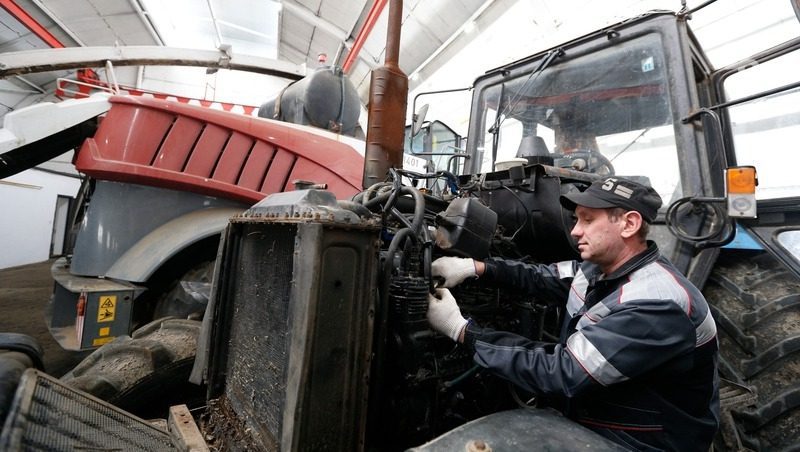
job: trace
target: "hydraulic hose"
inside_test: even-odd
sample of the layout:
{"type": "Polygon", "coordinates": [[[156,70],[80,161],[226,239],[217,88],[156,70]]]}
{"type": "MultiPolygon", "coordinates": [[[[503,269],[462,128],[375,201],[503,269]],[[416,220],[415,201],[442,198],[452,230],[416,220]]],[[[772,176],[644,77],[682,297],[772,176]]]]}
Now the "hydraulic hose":
{"type": "Polygon", "coordinates": [[[725,202],[725,198],[716,198],[684,197],[671,204],[667,210],[665,217],[666,224],[671,233],[681,241],[692,244],[696,249],[700,250],[711,247],[725,246],[735,238],[735,227],[733,223],[727,215],[721,204],[725,202]],[[705,204],[706,208],[710,208],[713,212],[713,217],[724,219],[720,222],[713,222],[707,233],[694,235],[687,233],[680,225],[678,218],[678,214],[680,207],[690,203],[693,205],[692,210],[699,204],[705,204]],[[711,240],[725,233],[728,233],[722,238],[718,240],[711,240]],[[715,224],[722,225],[715,229],[715,224]]]}
{"type": "Polygon", "coordinates": [[[411,225],[411,229],[418,234],[424,219],[425,207],[425,201],[422,193],[417,190],[410,187],[403,186],[397,191],[394,190],[390,193],[381,194],[367,201],[364,205],[371,210],[376,206],[383,205],[384,211],[390,211],[396,202],[398,195],[409,194],[413,197],[415,204],[413,218],[411,225]]]}

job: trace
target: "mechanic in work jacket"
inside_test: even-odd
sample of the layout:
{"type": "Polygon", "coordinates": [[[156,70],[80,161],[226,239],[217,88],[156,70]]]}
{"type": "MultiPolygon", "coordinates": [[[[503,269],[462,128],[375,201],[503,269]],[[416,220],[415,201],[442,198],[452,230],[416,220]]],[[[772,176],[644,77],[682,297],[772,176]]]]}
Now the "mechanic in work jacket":
{"type": "Polygon", "coordinates": [[[577,223],[571,232],[584,262],[562,262],[550,265],[536,265],[493,258],[482,262],[456,257],[443,257],[433,262],[432,274],[444,279],[443,287],[452,287],[473,276],[501,285],[512,286],[546,298],[566,300],[567,313],[558,344],[535,342],[516,334],[478,327],[462,316],[454,298],[446,288],[429,297],[428,319],[433,329],[473,349],[475,362],[526,390],[567,398],[567,416],[611,440],[633,450],[708,450],[719,423],[716,326],[704,297],[667,259],[661,256],[655,243],[646,241],[648,223],[654,220],[662,200],[652,188],[617,177],[593,183],[585,192],[561,196],[561,204],[575,212],[577,223]]]}

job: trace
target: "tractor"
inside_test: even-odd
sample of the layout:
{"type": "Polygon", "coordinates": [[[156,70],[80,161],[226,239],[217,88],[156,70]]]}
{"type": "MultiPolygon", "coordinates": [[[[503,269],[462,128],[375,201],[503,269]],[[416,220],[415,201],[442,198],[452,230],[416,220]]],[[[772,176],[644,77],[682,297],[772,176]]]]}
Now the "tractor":
{"type": "MultiPolygon", "coordinates": [[[[616,450],[615,446],[549,408],[538,394],[528,393],[484,371],[463,348],[431,330],[426,322],[427,296],[435,285],[429,266],[438,256],[504,257],[545,264],[578,258],[569,232],[574,220],[558,201],[560,195],[581,190],[602,177],[629,177],[653,186],[665,202],[649,233],[663,253],[706,294],[719,330],[721,422],[716,450],[774,450],[794,447],[800,440],[797,428],[798,358],[795,345],[800,331],[800,215],[797,186],[771,155],[796,137],[798,81],[770,86],[765,71],[794,67],[800,48],[800,36],[715,69],[690,24],[717,5],[708,1],[694,10],[650,12],[484,73],[474,82],[469,129],[466,138],[418,114],[404,139],[396,117],[388,138],[374,140],[379,150],[367,149],[362,191],[345,200],[319,187],[274,193],[229,220],[218,249],[208,303],[202,320],[166,319],[145,326],[149,334],[119,339],[103,346],[59,382],[33,370],[24,375],[2,435],[3,445],[27,444],[29,435],[59,404],[32,397],[36,387],[69,391],[119,415],[120,410],[74,388],[102,396],[113,380],[113,359],[129,364],[136,353],[170,354],[170,348],[189,343],[197,350],[189,380],[205,390],[204,397],[184,422],[193,426],[193,441],[173,427],[170,445],[194,442],[221,450],[517,450],[535,445],[551,450],[616,450]],[[198,336],[169,341],[169,324],[195,324],[198,336]],[[425,172],[401,169],[404,140],[407,154],[427,160],[425,172]]],[[[537,341],[555,341],[565,311],[557,301],[520,294],[511,288],[486,286],[476,279],[453,289],[463,313],[483,325],[512,331],[537,341]]],[[[154,373],[129,386],[126,409],[142,416],[159,401],[170,404],[154,373]]],[[[405,87],[402,80],[376,83],[373,74],[373,85],[405,87]]],[[[784,21],[798,21],[788,1],[784,21]]],[[[99,447],[87,434],[80,441],[99,447]]]]}

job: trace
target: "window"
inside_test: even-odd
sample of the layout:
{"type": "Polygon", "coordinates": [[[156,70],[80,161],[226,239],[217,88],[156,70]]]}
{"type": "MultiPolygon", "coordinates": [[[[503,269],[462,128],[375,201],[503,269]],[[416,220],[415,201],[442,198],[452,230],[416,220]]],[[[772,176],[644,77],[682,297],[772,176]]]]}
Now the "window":
{"type": "Polygon", "coordinates": [[[743,60],[763,49],[772,47],[800,35],[800,28],[790,0],[754,0],[745,2],[737,1],[718,1],[700,10],[694,14],[690,24],[711,63],[718,68],[743,60]]]}
{"type": "Polygon", "coordinates": [[[481,106],[479,140],[474,145],[481,159],[480,172],[493,171],[497,162],[520,157],[539,161],[550,158],[553,165],[601,174],[636,177],[650,183],[667,203],[681,195],[679,167],[667,77],[660,36],[656,34],[647,34],[634,39],[568,60],[557,59],[544,71],[515,74],[475,91],[481,106]]]}
{"type": "MultiPolygon", "coordinates": [[[[759,183],[756,193],[757,199],[772,199],[800,195],[800,185],[794,167],[791,163],[797,160],[797,143],[800,143],[800,88],[793,89],[728,108],[737,165],[753,165],[757,168],[759,183]]],[[[795,51],[758,65],[747,68],[728,77],[724,83],[725,97],[732,100],[787,84],[792,81],[800,64],[800,51],[795,51]]]]}

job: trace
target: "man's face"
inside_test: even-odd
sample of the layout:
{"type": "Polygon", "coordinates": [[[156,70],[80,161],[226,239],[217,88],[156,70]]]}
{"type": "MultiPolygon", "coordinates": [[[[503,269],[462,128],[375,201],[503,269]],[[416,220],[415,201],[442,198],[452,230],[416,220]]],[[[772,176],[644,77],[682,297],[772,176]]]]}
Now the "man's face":
{"type": "Polygon", "coordinates": [[[611,266],[618,260],[625,245],[621,234],[625,223],[624,216],[611,220],[606,209],[599,209],[577,206],[575,210],[576,223],[571,232],[571,236],[575,239],[580,255],[583,260],[592,262],[606,268],[611,266]]]}

